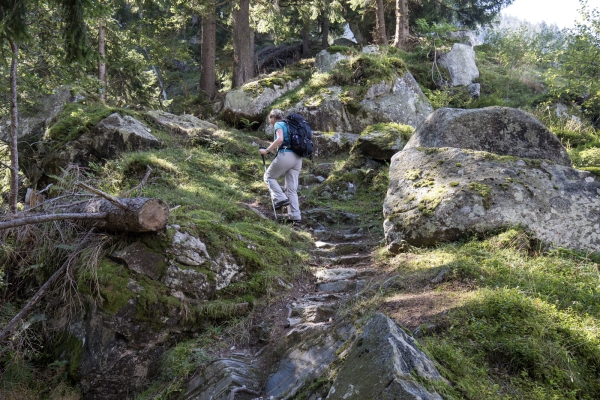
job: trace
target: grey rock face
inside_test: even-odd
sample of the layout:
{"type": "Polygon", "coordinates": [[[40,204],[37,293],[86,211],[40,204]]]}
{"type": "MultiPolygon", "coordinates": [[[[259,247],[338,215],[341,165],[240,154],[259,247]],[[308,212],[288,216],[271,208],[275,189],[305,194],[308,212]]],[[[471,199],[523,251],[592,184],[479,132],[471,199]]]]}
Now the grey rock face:
{"type": "Polygon", "coordinates": [[[412,75],[407,72],[401,77],[396,78],[389,91],[377,90],[372,95],[368,92],[364,99],[360,104],[367,115],[371,116],[370,121],[377,122],[395,122],[408,125],[416,128],[433,112],[433,108],[423,93],[412,75]]]}
{"type": "Polygon", "coordinates": [[[347,56],[340,53],[330,53],[326,50],[322,50],[316,55],[315,60],[315,67],[318,71],[322,73],[326,72],[330,72],[340,61],[351,58],[347,56]]]}
{"type": "Polygon", "coordinates": [[[385,218],[384,226],[387,244],[396,244],[398,251],[403,243],[419,246],[458,240],[474,233],[483,234],[505,227],[524,225],[539,239],[553,246],[592,251],[597,251],[600,246],[600,200],[600,185],[590,173],[565,166],[544,162],[540,160],[526,160],[455,148],[425,149],[410,148],[397,153],[392,159],[390,170],[390,182],[383,209],[385,218]]]}
{"type": "Polygon", "coordinates": [[[198,239],[186,233],[176,231],[174,235],[172,244],[170,250],[174,256],[176,261],[189,266],[200,266],[210,257],[206,249],[206,245],[198,239]]]}
{"type": "Polygon", "coordinates": [[[423,378],[433,380],[443,379],[430,359],[418,348],[414,340],[409,336],[393,321],[381,313],[376,313],[367,323],[363,332],[355,342],[344,362],[328,394],[327,399],[335,400],[340,399],[407,399],[422,400],[426,399],[437,400],[443,399],[436,393],[430,393],[421,385],[415,381],[411,374],[414,372],[423,378]]]}
{"type": "Polygon", "coordinates": [[[449,71],[451,79],[451,85],[454,86],[468,85],[472,83],[474,79],[479,78],[479,72],[475,62],[475,53],[473,49],[470,45],[455,43],[450,52],[440,57],[439,62],[443,66],[449,71]]]}
{"type": "Polygon", "coordinates": [[[480,97],[481,87],[482,86],[478,83],[473,83],[469,85],[468,84],[467,88],[471,97],[472,98],[476,98],[480,97]]]}
{"type": "Polygon", "coordinates": [[[159,142],[145,125],[130,116],[123,117],[116,112],[98,123],[96,127],[79,138],[68,143],[61,149],[52,153],[43,159],[41,167],[46,174],[60,174],[60,169],[71,163],[83,167],[87,167],[90,161],[111,159],[126,151],[145,150],[159,146],[159,142]]]}
{"type": "Polygon", "coordinates": [[[268,378],[264,390],[267,398],[282,399],[287,399],[292,397],[308,382],[323,375],[333,362],[340,359],[340,355],[336,354],[346,340],[348,340],[354,331],[353,327],[346,326],[336,329],[323,324],[320,329],[300,326],[291,330],[287,336],[290,347],[281,360],[276,371],[268,378]]]}
{"type": "Polygon", "coordinates": [[[171,265],[167,270],[162,282],[168,287],[175,291],[181,292],[193,298],[200,299],[207,299],[214,291],[214,287],[208,280],[206,275],[193,269],[184,269],[174,265],[171,265]]]}
{"type": "Polygon", "coordinates": [[[319,157],[329,155],[348,153],[360,136],[357,134],[341,132],[321,132],[313,131],[312,141],[315,149],[314,157],[319,157]]]}
{"type": "Polygon", "coordinates": [[[558,138],[534,117],[530,114],[517,109],[497,107],[469,110],[442,108],[437,110],[414,132],[404,149],[422,147],[452,147],[491,152],[495,154],[538,159],[545,159],[567,166],[571,165],[570,157],[558,138]]]}
{"type": "MultiPolygon", "coordinates": [[[[22,137],[30,135],[42,135],[51,122],[54,117],[60,113],[71,98],[70,88],[66,87],[60,87],[55,90],[53,94],[40,99],[41,107],[35,113],[30,115],[26,112],[21,112],[19,116],[19,124],[18,137],[22,137]]],[[[5,117],[0,122],[0,140],[8,143],[10,136],[10,117],[5,117]]]]}
{"type": "Polygon", "coordinates": [[[128,268],[138,273],[143,274],[155,280],[159,279],[161,274],[166,268],[166,258],[161,254],[150,251],[145,245],[140,242],[136,242],[122,250],[115,252],[110,257],[126,264],[128,268]]]}
{"type": "MultiPolygon", "coordinates": [[[[357,110],[347,110],[340,98],[342,87],[330,87],[311,97],[303,100],[296,104],[293,108],[285,111],[299,113],[303,115],[313,130],[324,132],[339,132],[360,133],[367,127],[375,123],[394,122],[418,127],[433,110],[431,105],[410,73],[406,72],[402,77],[396,77],[393,81],[376,84],[369,88],[365,96],[361,101],[357,110]]],[[[272,130],[265,119],[266,133],[272,136],[272,130]]]]}
{"type": "Polygon", "coordinates": [[[391,130],[387,132],[373,132],[366,135],[360,136],[356,144],[352,150],[354,152],[358,152],[363,155],[374,160],[383,161],[390,161],[393,155],[404,148],[406,142],[401,131],[391,130]]]}
{"type": "Polygon", "coordinates": [[[229,91],[225,98],[223,113],[223,118],[230,123],[238,123],[243,119],[247,119],[250,121],[259,121],[264,117],[265,109],[285,93],[298,87],[302,81],[299,79],[285,83],[281,85],[274,84],[270,87],[263,86],[260,80],[246,83],[242,87],[229,91]]]}
{"type": "Polygon", "coordinates": [[[132,392],[141,390],[156,372],[156,362],[165,350],[165,342],[170,336],[168,330],[157,332],[147,325],[136,320],[136,301],[132,299],[126,306],[121,308],[115,315],[107,315],[101,312],[92,304],[85,321],[81,323],[75,323],[71,325],[70,332],[81,340],[83,349],[78,371],[80,382],[85,398],[90,399],[106,399],[127,398],[132,392]]]}
{"type": "Polygon", "coordinates": [[[209,122],[200,119],[192,115],[187,114],[181,115],[176,115],[158,110],[151,110],[146,113],[159,124],[181,134],[188,135],[193,135],[201,133],[210,133],[213,131],[218,129],[218,126],[209,122]]]}
{"type": "MultiPolygon", "coordinates": [[[[188,391],[183,397],[184,400],[229,400],[231,391],[236,388],[245,387],[256,392],[260,391],[257,383],[261,381],[261,371],[256,367],[251,365],[251,359],[242,355],[235,355],[228,358],[220,358],[213,361],[204,368],[200,374],[194,376],[188,383],[188,391]]],[[[241,398],[247,392],[242,392],[236,397],[241,398]]]]}

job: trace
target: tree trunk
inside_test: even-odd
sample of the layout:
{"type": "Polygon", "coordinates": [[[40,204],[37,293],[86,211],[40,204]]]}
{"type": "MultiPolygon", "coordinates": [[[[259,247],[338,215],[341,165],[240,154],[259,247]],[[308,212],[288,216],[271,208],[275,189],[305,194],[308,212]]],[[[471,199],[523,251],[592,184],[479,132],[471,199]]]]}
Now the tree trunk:
{"type": "Polygon", "coordinates": [[[202,16],[201,31],[202,40],[201,55],[201,66],[200,89],[211,99],[216,95],[216,86],[215,82],[216,74],[216,68],[215,64],[216,56],[216,7],[214,2],[211,2],[209,9],[206,14],[202,16]]]}
{"type": "Polygon", "coordinates": [[[377,40],[378,44],[387,44],[388,41],[385,26],[385,22],[384,7],[383,0],[376,0],[376,18],[377,40]]]}
{"type": "Polygon", "coordinates": [[[169,215],[169,208],[162,200],[151,198],[125,198],[116,200],[120,206],[116,205],[114,201],[102,198],[91,200],[82,204],[77,204],[67,208],[63,214],[45,214],[31,215],[6,221],[0,222],[0,230],[31,224],[60,220],[77,220],[82,222],[86,225],[108,231],[131,232],[154,232],[164,229],[169,215]]]}
{"type": "Polygon", "coordinates": [[[98,50],[100,57],[98,65],[98,78],[100,82],[100,99],[105,102],[106,99],[107,80],[106,73],[106,62],[105,39],[105,27],[101,21],[98,30],[98,50]]]}
{"type": "Polygon", "coordinates": [[[409,35],[408,0],[396,0],[396,30],[395,39],[393,45],[398,48],[405,49],[406,51],[407,47],[408,39],[409,35]]]}
{"type": "Polygon", "coordinates": [[[239,87],[254,76],[253,60],[250,50],[250,33],[251,33],[249,21],[249,0],[239,0],[239,9],[234,6],[233,13],[233,41],[234,53],[233,68],[232,87],[239,87]]]}
{"type": "Polygon", "coordinates": [[[325,49],[329,46],[328,38],[329,34],[329,19],[325,16],[323,20],[322,31],[322,48],[325,49]]]}
{"type": "Polygon", "coordinates": [[[19,47],[12,37],[8,38],[11,47],[12,57],[10,72],[10,104],[11,126],[11,132],[9,148],[10,148],[10,181],[9,204],[9,209],[11,213],[16,213],[17,209],[19,181],[18,176],[19,169],[18,160],[18,114],[17,91],[17,79],[18,57],[19,47]]]}
{"type": "Polygon", "coordinates": [[[91,213],[107,213],[106,219],[95,222],[93,225],[103,230],[112,231],[137,232],[148,232],[162,230],[166,225],[169,214],[169,208],[164,202],[158,199],[150,198],[123,198],[118,201],[127,207],[124,209],[120,208],[111,202],[105,199],[95,199],[83,204],[67,210],[68,212],[91,213]]]}
{"type": "Polygon", "coordinates": [[[302,38],[302,54],[304,58],[305,58],[309,57],[310,53],[310,42],[309,44],[310,36],[310,24],[307,20],[303,23],[302,38]]]}

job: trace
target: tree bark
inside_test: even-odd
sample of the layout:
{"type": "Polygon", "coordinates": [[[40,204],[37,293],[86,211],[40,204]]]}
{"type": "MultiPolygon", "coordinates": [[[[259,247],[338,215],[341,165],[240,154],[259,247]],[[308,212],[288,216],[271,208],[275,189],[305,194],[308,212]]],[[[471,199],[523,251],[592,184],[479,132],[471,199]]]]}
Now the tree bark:
{"type": "Polygon", "coordinates": [[[254,76],[253,71],[254,71],[253,60],[250,50],[250,33],[251,33],[249,21],[249,0],[239,0],[239,9],[234,6],[233,13],[233,42],[234,51],[233,68],[232,87],[239,87],[254,76]]]}
{"type": "Polygon", "coordinates": [[[310,24],[308,21],[304,21],[303,25],[302,34],[302,54],[304,58],[305,58],[309,57],[310,53],[310,24]]]}
{"type": "Polygon", "coordinates": [[[12,37],[8,38],[10,44],[12,56],[10,71],[10,104],[11,126],[10,145],[9,143],[10,153],[10,181],[9,204],[9,209],[11,213],[16,213],[17,209],[19,181],[18,176],[19,169],[18,162],[18,115],[17,80],[18,58],[19,46],[12,37]]]}
{"type": "Polygon", "coordinates": [[[216,91],[216,86],[215,82],[216,74],[216,67],[215,63],[216,57],[216,6],[214,1],[211,1],[209,8],[205,15],[202,15],[201,32],[202,39],[201,56],[201,67],[200,88],[210,99],[214,98],[216,91]]]}
{"type": "Polygon", "coordinates": [[[100,99],[104,102],[106,99],[107,79],[106,74],[106,62],[105,39],[105,27],[101,21],[98,28],[98,50],[100,57],[98,65],[98,78],[100,82],[100,99]]]}
{"type": "Polygon", "coordinates": [[[58,220],[78,220],[87,225],[108,231],[131,232],[152,232],[164,229],[169,215],[169,210],[167,205],[159,199],[147,198],[129,198],[119,199],[119,203],[125,206],[125,210],[106,199],[94,199],[82,204],[77,204],[67,208],[64,214],[46,214],[32,215],[7,221],[0,222],[0,229],[12,228],[29,224],[40,223],[58,220]]]}
{"type": "Polygon", "coordinates": [[[107,217],[93,224],[100,229],[110,231],[135,232],[149,232],[161,230],[165,228],[169,214],[169,208],[164,202],[158,199],[150,198],[124,198],[118,200],[123,204],[127,206],[126,210],[120,208],[111,202],[105,199],[94,199],[86,203],[67,210],[68,212],[91,213],[107,213],[107,217]]]}
{"type": "Polygon", "coordinates": [[[396,0],[396,30],[395,37],[393,45],[398,48],[405,49],[406,51],[409,35],[408,0],[396,0]]]}
{"type": "Polygon", "coordinates": [[[383,0],[376,0],[376,20],[377,40],[379,44],[387,44],[388,40],[385,27],[385,22],[384,7],[383,0]]]}
{"type": "Polygon", "coordinates": [[[329,36],[329,26],[330,20],[326,17],[325,16],[323,20],[322,31],[322,48],[325,49],[329,46],[328,38],[329,36]]]}

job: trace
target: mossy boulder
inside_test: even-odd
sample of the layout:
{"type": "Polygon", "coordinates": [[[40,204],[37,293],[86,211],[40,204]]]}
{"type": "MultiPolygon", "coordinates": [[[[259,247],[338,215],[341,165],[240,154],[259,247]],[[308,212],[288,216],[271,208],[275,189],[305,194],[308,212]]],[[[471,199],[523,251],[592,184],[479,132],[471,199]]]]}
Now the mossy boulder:
{"type": "Polygon", "coordinates": [[[432,147],[453,147],[488,152],[500,155],[505,155],[535,159],[543,159],[567,166],[571,166],[571,160],[566,150],[556,135],[551,132],[538,120],[532,115],[524,111],[512,108],[498,107],[486,107],[488,108],[466,110],[462,109],[440,108],[430,115],[426,120],[414,133],[405,148],[432,147]]]}
{"type": "Polygon", "coordinates": [[[27,155],[22,161],[24,171],[32,182],[44,181],[50,175],[60,175],[62,170],[70,164],[85,168],[89,166],[89,162],[100,162],[115,158],[124,152],[132,152],[159,147],[159,140],[152,135],[146,125],[129,115],[124,116],[115,112],[98,122],[93,128],[82,133],[75,137],[41,137],[37,135],[29,135],[20,147],[27,155]]]}
{"type": "Polygon", "coordinates": [[[177,115],[158,110],[151,110],[146,113],[152,120],[163,127],[176,133],[191,137],[201,134],[209,134],[218,129],[218,126],[212,123],[200,119],[190,114],[177,115]]]}
{"type": "Polygon", "coordinates": [[[414,129],[409,125],[402,125],[394,123],[389,123],[385,124],[375,124],[366,129],[361,135],[351,151],[355,152],[374,160],[381,161],[385,161],[389,162],[394,154],[403,149],[414,129]]]}
{"type": "Polygon", "coordinates": [[[300,85],[302,81],[301,79],[288,80],[278,77],[268,77],[249,82],[238,88],[229,91],[226,96],[222,113],[223,119],[227,122],[237,126],[243,127],[254,122],[261,122],[265,116],[267,107],[284,94],[289,91],[294,89],[300,85]]]}
{"type": "Polygon", "coordinates": [[[600,217],[596,211],[600,206],[600,184],[591,173],[549,162],[454,148],[406,148],[392,157],[390,168],[388,193],[384,201],[384,229],[389,251],[398,252],[407,244],[418,246],[427,246],[442,242],[452,242],[476,235],[485,235],[510,226],[523,225],[538,239],[552,247],[560,247],[595,252],[600,246],[600,217]]]}
{"type": "MultiPolygon", "coordinates": [[[[322,88],[301,99],[284,111],[303,115],[313,130],[324,132],[342,132],[358,134],[372,124],[392,122],[409,125],[413,127],[419,126],[433,110],[431,105],[410,73],[406,72],[401,75],[395,74],[388,80],[383,80],[368,86],[365,90],[354,87],[330,86],[322,88]]],[[[272,134],[272,130],[265,118],[265,125],[267,133],[272,134]]]]}
{"type": "Polygon", "coordinates": [[[315,58],[315,68],[320,72],[329,72],[334,69],[337,63],[343,60],[351,58],[351,56],[343,54],[342,52],[331,52],[327,50],[323,50],[317,54],[315,58]]]}

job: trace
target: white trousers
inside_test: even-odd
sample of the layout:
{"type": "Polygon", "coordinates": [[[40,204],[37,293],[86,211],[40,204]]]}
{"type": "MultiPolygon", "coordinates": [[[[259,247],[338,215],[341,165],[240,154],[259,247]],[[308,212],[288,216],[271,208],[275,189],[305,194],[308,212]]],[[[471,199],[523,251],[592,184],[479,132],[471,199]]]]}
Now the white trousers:
{"type": "Polygon", "coordinates": [[[271,198],[274,203],[289,199],[290,203],[288,210],[288,215],[290,219],[297,220],[301,220],[297,190],[298,186],[298,179],[300,171],[302,167],[302,158],[293,152],[287,151],[285,152],[278,152],[276,157],[271,163],[264,175],[264,179],[269,189],[271,198]],[[276,179],[285,174],[285,194],[276,179]]]}

